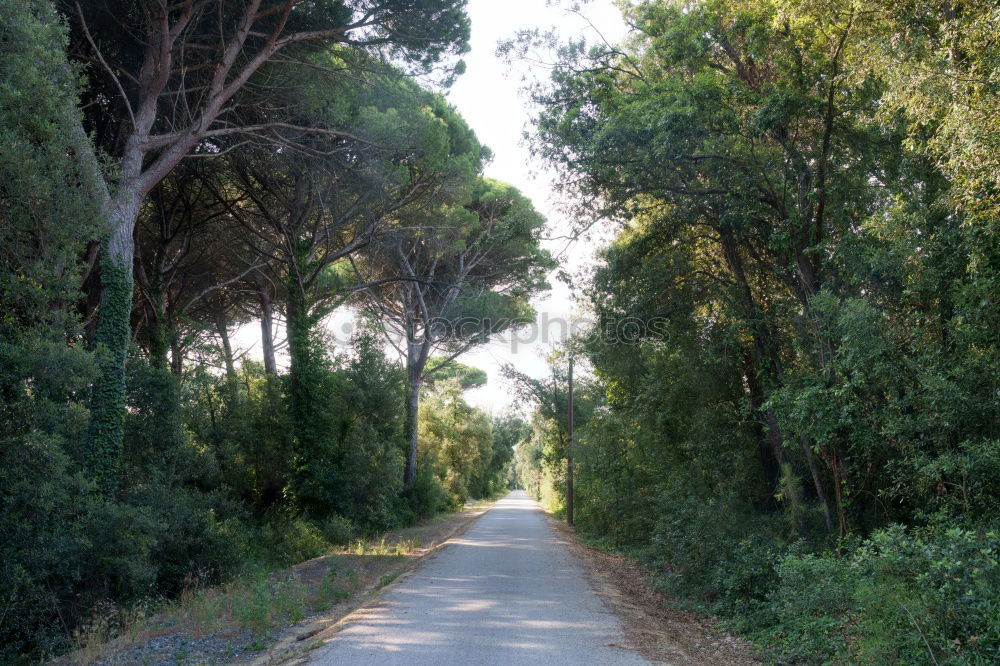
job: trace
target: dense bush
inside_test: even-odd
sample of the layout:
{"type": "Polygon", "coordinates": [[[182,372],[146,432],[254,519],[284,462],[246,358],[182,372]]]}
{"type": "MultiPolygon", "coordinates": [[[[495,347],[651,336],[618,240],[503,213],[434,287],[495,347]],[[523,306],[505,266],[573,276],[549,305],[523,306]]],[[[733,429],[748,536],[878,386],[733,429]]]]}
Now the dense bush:
{"type": "Polygon", "coordinates": [[[85,527],[89,517],[87,498],[88,486],[84,480],[70,472],[70,462],[58,443],[36,435],[4,450],[4,463],[0,468],[0,535],[0,579],[7,611],[0,629],[3,637],[0,660],[10,660],[23,651],[31,649],[51,649],[62,646],[67,638],[59,626],[59,609],[75,597],[76,587],[84,578],[92,548],[85,527]]]}
{"type": "Polygon", "coordinates": [[[889,662],[975,664],[996,663],[1000,658],[1000,538],[995,531],[982,532],[940,527],[912,530],[896,526],[877,532],[854,553],[851,565],[858,579],[855,593],[858,615],[850,631],[857,632],[856,647],[858,660],[873,664],[889,662]]]}
{"type": "Polygon", "coordinates": [[[418,518],[429,517],[454,505],[454,498],[448,494],[438,477],[435,469],[427,464],[418,464],[417,474],[413,483],[404,492],[413,517],[418,518]]]}
{"type": "Polygon", "coordinates": [[[0,661],[11,661],[26,650],[53,650],[66,644],[65,626],[81,616],[79,607],[89,602],[86,590],[95,553],[105,546],[87,528],[104,522],[90,500],[91,484],[80,474],[78,465],[86,435],[88,386],[94,372],[94,356],[79,344],[80,323],[66,305],[75,300],[84,269],[78,257],[95,232],[96,205],[79,193],[91,180],[78,161],[66,158],[78,147],[75,73],[66,60],[67,33],[49,2],[38,0],[0,4],[0,180],[0,462],[0,643],[0,661]]]}
{"type": "Polygon", "coordinates": [[[925,664],[994,664],[1000,655],[997,596],[1000,591],[1000,543],[995,533],[978,533],[952,528],[929,528],[913,530],[895,526],[874,532],[870,538],[839,554],[789,553],[773,562],[769,590],[749,609],[724,609],[724,614],[736,625],[760,641],[771,657],[783,662],[881,664],[892,663],[925,664]]]}
{"type": "Polygon", "coordinates": [[[313,390],[315,399],[329,407],[310,418],[322,418],[322,425],[313,424],[319,434],[311,440],[309,451],[297,450],[290,487],[298,505],[312,518],[322,521],[334,513],[370,530],[385,530],[409,521],[408,511],[401,499],[404,457],[403,441],[404,397],[404,377],[400,368],[387,360],[371,333],[358,337],[352,355],[321,362],[313,371],[317,376],[313,390]]]}
{"type": "Polygon", "coordinates": [[[784,661],[805,659],[842,662],[849,661],[847,649],[847,629],[851,611],[855,608],[854,594],[858,578],[847,562],[829,555],[805,554],[801,555],[787,554],[777,564],[775,586],[766,599],[766,606],[758,611],[753,619],[762,623],[750,630],[758,632],[773,654],[784,661]]]}
{"type": "Polygon", "coordinates": [[[361,536],[401,526],[460,505],[474,489],[492,492],[504,481],[516,434],[495,445],[486,415],[461,402],[461,415],[471,416],[479,434],[474,457],[464,462],[464,430],[452,432],[446,423],[437,433],[451,449],[442,454],[428,441],[428,455],[447,456],[422,465],[414,485],[403,490],[403,372],[386,358],[371,337],[362,336],[350,352],[322,364],[324,397],[315,407],[330,430],[308,456],[294,456],[295,443],[289,435],[287,377],[265,376],[260,365],[250,360],[238,368],[237,382],[196,367],[183,381],[169,371],[151,367],[137,351],[129,360],[129,404],[120,490],[112,502],[99,497],[80,471],[78,455],[86,436],[86,410],[65,396],[75,385],[37,373],[34,417],[45,424],[29,434],[11,429],[0,474],[1,581],[7,610],[0,628],[4,644],[0,659],[10,661],[28,654],[55,653],[70,647],[72,630],[87,623],[92,615],[107,616],[109,607],[128,606],[221,582],[243,573],[287,566],[319,555],[361,536]]]}

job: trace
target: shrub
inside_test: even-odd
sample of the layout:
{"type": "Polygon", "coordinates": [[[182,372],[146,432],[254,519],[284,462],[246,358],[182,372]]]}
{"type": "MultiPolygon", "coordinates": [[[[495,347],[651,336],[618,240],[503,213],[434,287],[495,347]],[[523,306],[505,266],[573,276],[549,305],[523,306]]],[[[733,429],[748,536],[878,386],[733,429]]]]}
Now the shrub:
{"type": "Polygon", "coordinates": [[[679,486],[661,488],[657,503],[662,509],[651,540],[657,560],[667,568],[676,588],[722,606],[734,603],[734,596],[753,587],[753,595],[760,597],[766,592],[761,589],[771,575],[766,572],[771,558],[764,543],[774,538],[775,527],[767,517],[753,514],[747,505],[731,494],[701,495],[679,486]],[[742,572],[744,564],[750,568],[742,572]]]}
{"type": "Polygon", "coordinates": [[[959,529],[940,529],[908,530],[900,525],[875,532],[856,553],[854,565],[863,578],[857,592],[859,607],[857,658],[864,663],[939,663],[966,664],[997,663],[1000,659],[1000,536],[995,532],[977,532],[959,529]]]}
{"type": "Polygon", "coordinates": [[[350,520],[339,515],[333,514],[324,519],[320,525],[320,529],[324,537],[330,544],[337,545],[345,545],[357,537],[357,528],[350,520]]]}
{"type": "Polygon", "coordinates": [[[431,469],[425,465],[418,466],[416,478],[405,494],[408,508],[412,511],[412,519],[427,518],[449,507],[449,496],[431,469]]]}
{"type": "Polygon", "coordinates": [[[718,597],[712,607],[715,612],[728,617],[747,617],[751,625],[760,622],[759,614],[770,593],[775,587],[778,577],[777,569],[780,555],[776,546],[761,534],[755,534],[741,540],[732,547],[728,556],[717,563],[712,578],[718,597]]]}
{"type": "Polygon", "coordinates": [[[173,595],[193,584],[200,586],[219,583],[238,573],[246,560],[248,552],[248,529],[243,520],[243,514],[217,493],[206,493],[194,489],[153,486],[132,500],[137,504],[148,507],[149,514],[155,517],[154,543],[150,555],[157,568],[157,590],[160,594],[173,595]],[[221,520],[220,515],[230,514],[221,520]]]}
{"type": "Polygon", "coordinates": [[[744,613],[740,626],[765,645],[776,660],[808,663],[907,664],[996,664],[1000,656],[1000,539],[995,532],[977,532],[955,529],[910,530],[897,526],[875,532],[870,538],[838,558],[832,554],[787,554],[776,566],[776,586],[753,618],[744,613]]]}
{"type": "Polygon", "coordinates": [[[847,639],[845,629],[851,613],[855,608],[854,592],[858,582],[858,574],[849,561],[830,554],[785,555],[776,568],[777,584],[768,600],[768,610],[775,623],[767,629],[767,640],[781,660],[807,660],[825,663],[832,660],[847,661],[847,639]]]}
{"type": "Polygon", "coordinates": [[[68,638],[58,616],[84,576],[84,564],[90,545],[79,518],[87,514],[86,485],[68,471],[69,461],[56,440],[35,433],[16,444],[0,437],[4,462],[0,467],[0,603],[5,609],[0,627],[0,662],[9,663],[21,652],[55,650],[68,638]]]}
{"type": "Polygon", "coordinates": [[[83,531],[91,546],[86,558],[87,574],[84,583],[87,597],[94,603],[110,598],[123,602],[127,602],[149,595],[155,591],[157,568],[150,556],[156,543],[156,533],[159,527],[148,508],[132,506],[126,503],[93,500],[89,514],[84,521],[83,531]]]}
{"type": "Polygon", "coordinates": [[[320,556],[330,550],[330,545],[316,525],[287,511],[282,511],[269,517],[260,529],[260,542],[267,564],[280,567],[299,563],[320,556]]]}

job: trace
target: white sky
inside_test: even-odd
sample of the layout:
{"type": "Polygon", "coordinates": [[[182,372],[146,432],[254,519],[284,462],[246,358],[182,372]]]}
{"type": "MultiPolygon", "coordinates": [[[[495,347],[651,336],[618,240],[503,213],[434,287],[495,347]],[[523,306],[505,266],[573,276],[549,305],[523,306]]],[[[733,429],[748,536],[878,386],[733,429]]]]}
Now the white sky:
{"type": "MultiPolygon", "coordinates": [[[[556,3],[549,7],[544,0],[469,0],[469,12],[472,22],[471,52],[466,57],[467,71],[448,94],[448,98],[475,131],[480,140],[494,151],[495,158],[486,170],[486,175],[515,185],[534,202],[536,208],[548,218],[552,236],[566,235],[571,224],[560,216],[552,184],[552,175],[544,170],[543,165],[534,163],[522,138],[531,118],[530,104],[522,91],[524,78],[537,79],[548,76],[544,68],[519,62],[509,66],[495,55],[498,42],[510,38],[521,29],[556,27],[561,41],[584,36],[589,41],[600,40],[590,23],[610,42],[616,43],[624,37],[626,28],[619,11],[610,0],[593,0],[580,8],[581,16],[566,10],[571,2],[556,3]]],[[[539,318],[538,330],[546,335],[530,343],[520,343],[509,336],[466,354],[459,361],[487,370],[489,382],[485,387],[466,393],[466,399],[482,408],[497,411],[513,404],[515,398],[498,372],[504,363],[513,363],[519,370],[535,377],[544,377],[548,372],[545,356],[562,337],[573,312],[570,288],[552,276],[550,280],[553,290],[535,305],[539,318]]],[[[578,242],[563,256],[563,266],[573,273],[591,259],[593,246],[578,242]]],[[[565,249],[566,242],[552,241],[546,244],[554,254],[565,249]]],[[[527,339],[533,331],[525,331],[519,339],[527,339]]]]}
{"type": "MultiPolygon", "coordinates": [[[[577,2],[565,0],[550,3],[545,0],[469,0],[468,10],[472,23],[471,52],[465,56],[467,70],[448,93],[447,97],[474,130],[480,141],[491,148],[494,158],[485,175],[517,186],[548,219],[551,237],[567,235],[571,223],[560,216],[551,174],[533,161],[522,137],[531,119],[531,108],[523,90],[525,80],[542,79],[548,75],[545,68],[517,62],[509,65],[496,56],[497,45],[523,29],[556,27],[561,41],[584,36],[589,41],[599,40],[595,27],[608,42],[619,42],[627,29],[613,0],[589,0],[576,14],[566,9],[577,2]]],[[[539,316],[536,331],[526,330],[513,339],[511,334],[462,356],[458,361],[484,369],[490,378],[487,386],[465,393],[468,401],[492,413],[519,406],[499,371],[503,363],[513,363],[519,370],[537,378],[549,374],[545,356],[565,335],[572,312],[570,288],[551,275],[552,291],[534,303],[539,316]]],[[[594,246],[581,242],[567,248],[565,241],[550,241],[545,244],[554,254],[561,253],[562,267],[572,274],[590,261],[594,246]]],[[[234,345],[254,358],[261,358],[259,325],[254,321],[234,334],[234,345]]],[[[335,315],[327,325],[339,340],[348,339],[353,328],[350,312],[335,315]]]]}

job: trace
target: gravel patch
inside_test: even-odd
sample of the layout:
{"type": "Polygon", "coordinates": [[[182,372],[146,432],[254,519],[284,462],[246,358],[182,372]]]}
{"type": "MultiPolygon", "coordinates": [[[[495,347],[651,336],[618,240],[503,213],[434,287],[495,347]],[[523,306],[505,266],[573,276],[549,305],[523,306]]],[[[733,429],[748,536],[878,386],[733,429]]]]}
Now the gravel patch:
{"type": "Polygon", "coordinates": [[[171,633],[152,638],[140,645],[131,647],[101,658],[94,662],[92,666],[187,666],[241,663],[253,659],[270,645],[271,640],[263,640],[248,631],[242,631],[235,634],[222,635],[216,634],[197,637],[187,633],[171,633]]]}

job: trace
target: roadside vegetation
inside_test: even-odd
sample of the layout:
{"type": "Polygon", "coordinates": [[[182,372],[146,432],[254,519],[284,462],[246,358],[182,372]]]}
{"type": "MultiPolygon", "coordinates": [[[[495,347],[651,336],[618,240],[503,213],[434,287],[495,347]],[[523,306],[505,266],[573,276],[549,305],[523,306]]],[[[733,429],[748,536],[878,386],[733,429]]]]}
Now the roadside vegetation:
{"type": "Polygon", "coordinates": [[[289,567],[266,565],[247,570],[224,584],[202,587],[194,584],[172,599],[144,599],[131,606],[108,605],[103,614],[95,614],[74,636],[74,650],[55,663],[247,663],[265,654],[277,661],[298,656],[315,646],[315,638],[378,593],[490,507],[494,499],[469,502],[459,511],[443,512],[416,525],[345,543],[325,543],[316,550],[316,556],[289,567]]]}
{"type": "Polygon", "coordinates": [[[437,91],[461,70],[457,57],[466,51],[470,25],[460,0],[302,3],[290,0],[149,2],[20,0],[0,4],[0,562],[0,662],[31,663],[129,631],[142,609],[183,609],[201,632],[231,621],[258,634],[356,591],[349,570],[338,570],[320,592],[272,579],[267,573],[345,548],[378,549],[378,535],[417,524],[507,487],[516,419],[486,414],[465,402],[462,391],[485,382],[485,375],[455,361],[464,351],[487,340],[515,315],[527,315],[553,261],[538,245],[545,221],[516,189],[481,176],[491,153],[437,91]],[[357,326],[350,339],[333,340],[327,319],[336,311],[354,313],[357,326]],[[245,355],[235,338],[239,331],[260,330],[253,354],[245,355]],[[487,323],[453,328],[448,322],[465,319],[487,323]]]}
{"type": "MultiPolygon", "coordinates": [[[[1000,306],[1000,187],[995,146],[1000,132],[1000,61],[996,3],[697,1],[644,0],[626,9],[635,31],[621,45],[563,45],[550,79],[532,91],[539,108],[534,137],[535,152],[564,177],[564,191],[580,202],[579,218],[615,217],[618,231],[593,270],[580,277],[580,299],[596,326],[553,356],[554,385],[566,387],[567,356],[589,371],[576,389],[575,516],[578,530],[593,541],[645,562],[658,586],[680,602],[713,614],[758,643],[769,663],[984,664],[1000,661],[1000,306]]],[[[531,441],[518,447],[517,464],[523,486],[561,515],[565,508],[567,395],[549,382],[536,385],[510,371],[537,404],[531,441]]],[[[543,38],[527,34],[508,53],[543,38]]]]}

